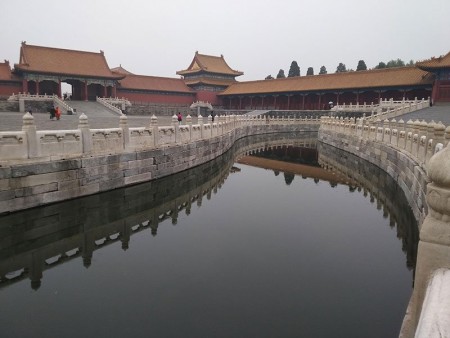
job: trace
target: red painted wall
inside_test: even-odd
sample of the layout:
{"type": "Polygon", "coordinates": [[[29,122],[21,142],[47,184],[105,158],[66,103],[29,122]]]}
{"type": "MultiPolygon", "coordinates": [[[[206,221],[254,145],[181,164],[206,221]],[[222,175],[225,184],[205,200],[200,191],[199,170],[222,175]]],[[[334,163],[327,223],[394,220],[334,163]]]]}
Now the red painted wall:
{"type": "Polygon", "coordinates": [[[200,101],[212,103],[210,104],[214,105],[221,105],[221,101],[219,97],[217,96],[217,92],[203,91],[198,91],[196,97],[196,101],[200,101]]]}
{"type": "Polygon", "coordinates": [[[4,83],[0,83],[0,95],[3,96],[9,96],[13,94],[13,93],[16,94],[20,92],[22,92],[22,83],[17,83],[16,85],[9,83],[8,84],[4,83]]]}

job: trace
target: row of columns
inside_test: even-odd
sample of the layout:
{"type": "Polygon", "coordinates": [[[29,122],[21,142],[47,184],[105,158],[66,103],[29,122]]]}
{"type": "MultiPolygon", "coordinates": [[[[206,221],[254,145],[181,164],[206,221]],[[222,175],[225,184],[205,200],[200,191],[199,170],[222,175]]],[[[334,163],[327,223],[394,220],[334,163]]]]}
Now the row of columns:
{"type": "MultiPolygon", "coordinates": [[[[227,108],[230,109],[234,109],[232,105],[232,100],[238,98],[239,100],[239,105],[236,109],[245,109],[242,105],[245,98],[250,98],[250,108],[253,109],[258,108],[253,106],[253,98],[261,98],[260,106],[264,109],[264,99],[268,97],[271,98],[273,97],[273,106],[277,109],[281,109],[277,104],[277,98],[280,96],[287,96],[287,110],[291,110],[291,96],[302,96],[302,105],[301,109],[305,110],[305,98],[310,95],[318,96],[318,101],[317,103],[320,108],[324,103],[325,105],[329,102],[322,102],[323,96],[328,94],[336,96],[334,101],[333,99],[333,105],[338,105],[343,94],[347,94],[349,93],[355,95],[356,104],[360,102],[360,94],[364,93],[368,93],[368,91],[364,91],[360,90],[361,91],[343,92],[345,91],[335,92],[303,93],[293,94],[281,94],[279,95],[275,94],[259,95],[243,96],[245,95],[227,97],[229,105],[227,108]]],[[[371,99],[374,101],[379,101],[382,97],[382,93],[387,92],[387,90],[378,90],[372,91],[377,97],[371,99]]],[[[404,97],[408,94],[406,93],[413,90],[403,89],[397,91],[404,97]]]]}
{"type": "MultiPolygon", "coordinates": [[[[108,86],[102,86],[103,88],[103,97],[110,97],[108,96],[116,97],[117,91],[117,86],[115,85],[113,86],[112,87],[112,91],[111,95],[108,95],[107,90],[108,86]]],[[[84,98],[83,98],[86,102],[88,99],[88,87],[87,80],[84,81],[79,83],[83,84],[84,90],[83,94],[84,98]]],[[[28,80],[23,78],[22,82],[22,86],[24,94],[29,92],[28,80]]],[[[61,98],[62,98],[62,82],[59,78],[58,83],[57,96],[61,98]]],[[[39,85],[40,81],[37,80],[35,81],[36,85],[36,94],[39,94],[40,90],[40,86],[39,85]]],[[[50,94],[52,93],[48,93],[46,94],[50,94]]]]}

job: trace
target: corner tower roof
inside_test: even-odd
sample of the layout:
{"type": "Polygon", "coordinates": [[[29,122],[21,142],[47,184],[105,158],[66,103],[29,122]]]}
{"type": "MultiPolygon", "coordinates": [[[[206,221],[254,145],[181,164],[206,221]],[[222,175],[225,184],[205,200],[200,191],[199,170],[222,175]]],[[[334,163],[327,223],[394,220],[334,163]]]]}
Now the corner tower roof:
{"type": "Polygon", "coordinates": [[[450,52],[445,55],[435,58],[431,58],[431,59],[419,62],[416,63],[416,66],[421,69],[428,71],[431,71],[444,68],[450,68],[450,52]]]}
{"type": "Polygon", "coordinates": [[[185,70],[177,71],[176,74],[181,75],[188,75],[203,72],[228,75],[237,76],[243,75],[243,72],[238,71],[231,69],[224,59],[223,55],[219,56],[221,57],[199,54],[197,51],[189,67],[185,70]]]}

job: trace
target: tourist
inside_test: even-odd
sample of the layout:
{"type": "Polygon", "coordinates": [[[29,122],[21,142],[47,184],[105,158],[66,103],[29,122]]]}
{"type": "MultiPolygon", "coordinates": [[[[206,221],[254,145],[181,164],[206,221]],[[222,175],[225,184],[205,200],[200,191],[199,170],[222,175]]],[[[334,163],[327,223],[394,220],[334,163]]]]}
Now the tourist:
{"type": "Polygon", "coordinates": [[[215,114],[214,111],[211,111],[212,122],[214,123],[215,114]]]}
{"type": "Polygon", "coordinates": [[[50,120],[53,120],[55,117],[55,108],[51,108],[49,112],[50,114],[50,120]]]}
{"type": "Polygon", "coordinates": [[[177,115],[177,118],[180,125],[182,122],[182,115],[180,111],[177,115]]]}
{"type": "Polygon", "coordinates": [[[55,116],[57,120],[60,120],[61,112],[58,106],[55,108],[55,116]]]}

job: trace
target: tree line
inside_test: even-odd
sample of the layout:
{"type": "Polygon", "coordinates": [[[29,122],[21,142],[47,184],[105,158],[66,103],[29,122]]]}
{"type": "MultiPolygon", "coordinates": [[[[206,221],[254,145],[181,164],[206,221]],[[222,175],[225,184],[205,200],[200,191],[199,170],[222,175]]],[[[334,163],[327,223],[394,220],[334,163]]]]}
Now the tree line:
{"type": "MultiPolygon", "coordinates": [[[[403,60],[399,59],[387,61],[387,63],[383,62],[378,62],[380,63],[373,68],[378,69],[399,67],[412,66],[415,64],[413,60],[410,60],[407,64],[403,60]]],[[[296,61],[292,61],[289,70],[287,77],[292,77],[301,76],[300,72],[300,68],[296,61]]],[[[352,69],[347,69],[345,63],[339,63],[336,69],[335,73],[350,72],[355,70],[352,69]]],[[[359,60],[355,71],[360,71],[368,69],[364,60],[359,60]]],[[[286,78],[284,70],[280,69],[276,77],[277,79],[282,78],[286,78]]],[[[314,71],[313,67],[308,67],[306,72],[306,76],[314,75],[314,71]]],[[[327,74],[327,70],[325,66],[321,66],[318,74],[327,74]]],[[[275,78],[269,75],[265,79],[267,80],[275,78]]]]}

